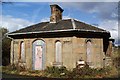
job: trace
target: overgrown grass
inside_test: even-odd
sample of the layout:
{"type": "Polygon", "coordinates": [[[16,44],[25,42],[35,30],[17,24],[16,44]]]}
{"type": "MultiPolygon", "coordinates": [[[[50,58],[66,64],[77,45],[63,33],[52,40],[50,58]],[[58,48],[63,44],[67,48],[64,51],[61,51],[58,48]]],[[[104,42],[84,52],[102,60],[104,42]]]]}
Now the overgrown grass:
{"type": "Polygon", "coordinates": [[[19,70],[13,66],[9,66],[11,65],[7,66],[2,66],[2,72],[9,74],[18,74],[19,72],[19,70]]]}
{"type": "Polygon", "coordinates": [[[91,68],[87,66],[86,66],[82,68],[78,68],[80,69],[76,68],[72,69],[74,70],[69,70],[65,67],[64,66],[60,67],[54,67],[56,66],[48,67],[43,71],[36,70],[32,71],[31,69],[31,71],[25,70],[19,70],[15,68],[8,66],[7,67],[3,67],[3,72],[7,73],[8,74],[15,74],[29,76],[38,76],[42,77],[57,78],[112,78],[117,77],[116,74],[113,73],[116,73],[116,70],[110,67],[104,68],[99,68],[97,69],[91,68]]]}
{"type": "Polygon", "coordinates": [[[68,77],[67,74],[71,71],[68,71],[66,67],[62,66],[63,67],[57,67],[53,66],[51,67],[47,67],[45,71],[46,74],[44,74],[48,77],[52,77],[63,78],[67,78],[68,77]]]}
{"type": "Polygon", "coordinates": [[[16,68],[16,66],[12,66],[10,65],[8,66],[3,66],[2,68],[2,72],[8,74],[13,74],[27,76],[37,76],[42,77],[44,75],[44,71],[34,70],[27,70],[23,69],[23,70],[19,68],[16,68]]]}
{"type": "Polygon", "coordinates": [[[47,67],[46,71],[45,69],[46,75],[47,77],[51,77],[54,78],[52,77],[57,78],[55,77],[60,78],[100,78],[111,77],[106,75],[110,75],[110,71],[112,70],[110,67],[106,68],[101,68],[97,69],[91,68],[88,66],[82,67],[84,68],[78,68],[80,69],[76,68],[75,68],[71,71],[67,70],[67,68],[63,67],[65,66],[58,68],[60,67],[54,67],[56,66],[51,67],[47,67]]]}

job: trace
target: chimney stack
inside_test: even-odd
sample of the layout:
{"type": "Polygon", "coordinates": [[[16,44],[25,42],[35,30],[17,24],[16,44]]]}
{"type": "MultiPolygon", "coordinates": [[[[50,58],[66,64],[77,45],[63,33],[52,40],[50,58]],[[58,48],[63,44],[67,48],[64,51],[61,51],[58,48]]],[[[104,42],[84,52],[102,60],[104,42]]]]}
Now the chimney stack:
{"type": "Polygon", "coordinates": [[[61,19],[62,21],[62,15],[63,9],[56,4],[52,4],[54,5],[50,5],[51,9],[50,24],[51,23],[56,23],[60,21],[61,19]]]}

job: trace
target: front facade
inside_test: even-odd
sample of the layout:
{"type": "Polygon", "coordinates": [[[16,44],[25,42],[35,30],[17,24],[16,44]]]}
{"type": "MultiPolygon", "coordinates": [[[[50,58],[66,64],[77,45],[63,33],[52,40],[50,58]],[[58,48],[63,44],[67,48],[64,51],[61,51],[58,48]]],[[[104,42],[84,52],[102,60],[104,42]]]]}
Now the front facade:
{"type": "Polygon", "coordinates": [[[45,22],[34,25],[28,27],[8,34],[8,36],[12,38],[11,47],[11,64],[13,64],[24,67],[27,69],[36,70],[43,70],[48,66],[64,66],[68,68],[69,69],[75,68],[76,66],[76,62],[80,60],[80,59],[85,61],[90,67],[95,68],[100,68],[105,66],[106,64],[105,60],[107,55],[109,55],[111,48],[111,41],[109,40],[110,34],[109,32],[95,27],[73,19],[63,20],[62,19],[62,13],[63,11],[58,5],[54,4],[55,5],[51,5],[51,9],[52,15],[50,18],[50,22],[45,22]]]}

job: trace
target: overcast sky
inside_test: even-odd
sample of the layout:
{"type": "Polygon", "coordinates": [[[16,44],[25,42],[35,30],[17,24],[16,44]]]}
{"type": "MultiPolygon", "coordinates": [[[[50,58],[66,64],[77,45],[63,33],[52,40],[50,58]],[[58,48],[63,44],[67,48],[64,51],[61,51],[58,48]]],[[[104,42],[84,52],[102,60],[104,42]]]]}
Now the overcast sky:
{"type": "MultiPolygon", "coordinates": [[[[117,41],[114,43],[118,43],[118,2],[113,2],[110,0],[111,2],[39,2],[39,0],[35,0],[34,2],[29,2],[28,1],[29,0],[24,0],[18,1],[20,0],[15,0],[20,2],[13,2],[10,4],[5,4],[1,6],[2,8],[2,14],[0,14],[0,18],[2,18],[2,23],[0,23],[0,26],[6,27],[10,32],[13,31],[26,27],[29,25],[30,25],[42,22],[49,21],[49,18],[51,14],[50,11],[50,6],[48,5],[55,3],[59,4],[64,10],[63,13],[63,19],[73,18],[86,23],[94,25],[100,28],[104,29],[108,31],[110,31],[112,38],[113,38],[117,41]]],[[[108,1],[109,0],[104,0],[104,1],[108,1]]],[[[117,1],[119,0],[115,0],[113,1],[117,1]]],[[[64,0],[62,1],[67,1],[65,0],[64,0]]],[[[77,0],[76,0],[74,1],[79,1],[77,0]]],[[[69,0],[71,1],[73,0],[69,0]]]]}

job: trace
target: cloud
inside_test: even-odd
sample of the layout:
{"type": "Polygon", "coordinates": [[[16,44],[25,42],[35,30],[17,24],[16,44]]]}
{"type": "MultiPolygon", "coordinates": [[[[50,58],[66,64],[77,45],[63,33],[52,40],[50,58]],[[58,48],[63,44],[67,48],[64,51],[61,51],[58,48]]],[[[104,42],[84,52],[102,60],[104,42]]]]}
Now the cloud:
{"type": "Polygon", "coordinates": [[[63,16],[63,19],[71,19],[71,18],[68,14],[67,16],[63,16]]]}
{"type": "Polygon", "coordinates": [[[119,33],[118,25],[118,21],[114,20],[105,20],[103,21],[102,21],[99,25],[100,28],[104,28],[105,29],[111,33],[111,38],[115,39],[115,44],[119,43],[118,42],[119,39],[120,41],[120,38],[118,38],[118,31],[119,33]]]}
{"type": "Polygon", "coordinates": [[[26,27],[32,24],[33,24],[33,23],[27,20],[19,18],[16,18],[9,15],[0,15],[0,18],[2,18],[2,23],[0,23],[0,26],[7,28],[10,32],[13,31],[23,28],[26,26],[26,27]]]}
{"type": "Polygon", "coordinates": [[[44,17],[46,18],[41,19],[40,22],[46,22],[50,21],[50,18],[44,17]]]}
{"type": "Polygon", "coordinates": [[[68,8],[72,9],[71,8],[86,12],[91,13],[89,14],[96,13],[98,16],[98,18],[103,19],[117,19],[118,15],[118,10],[117,6],[118,8],[118,3],[116,2],[71,2],[73,3],[69,2],[67,3],[58,3],[60,4],[64,7],[68,8]]]}

